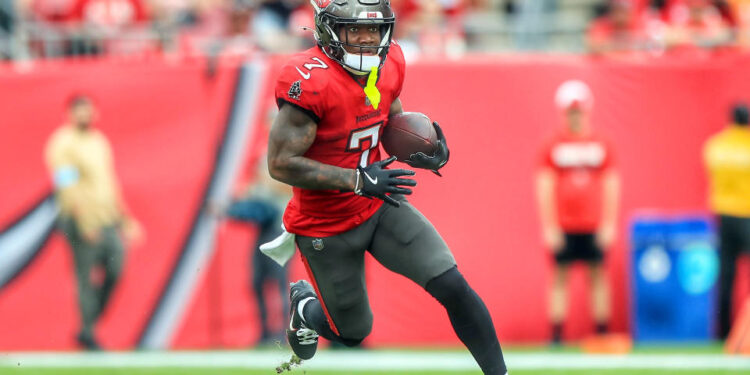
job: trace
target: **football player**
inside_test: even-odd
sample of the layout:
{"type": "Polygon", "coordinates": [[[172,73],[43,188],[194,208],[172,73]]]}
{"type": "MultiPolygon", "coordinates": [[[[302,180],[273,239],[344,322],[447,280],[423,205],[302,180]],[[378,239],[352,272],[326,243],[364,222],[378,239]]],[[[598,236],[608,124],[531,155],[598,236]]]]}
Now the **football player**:
{"type": "MultiPolygon", "coordinates": [[[[390,270],[410,279],[421,286],[444,306],[456,333],[472,354],[485,374],[506,374],[507,370],[490,315],[485,305],[457,269],[452,253],[430,222],[404,198],[416,184],[411,170],[386,168],[395,158],[381,160],[378,142],[390,116],[403,112],[400,97],[406,67],[401,49],[392,39],[395,18],[388,0],[353,0],[349,1],[311,0],[315,13],[315,36],[318,45],[293,57],[282,69],[275,91],[279,112],[270,132],[268,163],[272,177],[294,186],[294,195],[285,212],[283,220],[286,230],[294,235],[311,283],[303,280],[291,285],[291,307],[288,340],[295,354],[302,359],[310,359],[316,351],[318,336],[350,346],[359,344],[371,331],[373,319],[364,278],[364,253],[368,250],[376,260],[390,270]]],[[[440,145],[434,155],[415,154],[406,162],[412,167],[437,171],[448,161],[449,153],[442,131],[435,123],[440,145]]]]}

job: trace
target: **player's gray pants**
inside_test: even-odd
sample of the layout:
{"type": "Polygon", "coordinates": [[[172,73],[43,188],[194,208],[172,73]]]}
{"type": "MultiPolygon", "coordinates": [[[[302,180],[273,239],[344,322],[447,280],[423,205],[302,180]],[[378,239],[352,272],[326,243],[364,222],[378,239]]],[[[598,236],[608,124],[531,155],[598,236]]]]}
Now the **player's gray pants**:
{"type": "Polygon", "coordinates": [[[380,263],[390,270],[410,279],[424,288],[428,281],[455,266],[455,260],[447,245],[430,222],[407,201],[401,198],[401,208],[385,204],[369,219],[359,226],[346,232],[333,236],[321,238],[296,236],[296,242],[332,329],[339,336],[346,339],[363,339],[371,332],[373,317],[369,303],[365,281],[364,255],[367,250],[380,263]]]}

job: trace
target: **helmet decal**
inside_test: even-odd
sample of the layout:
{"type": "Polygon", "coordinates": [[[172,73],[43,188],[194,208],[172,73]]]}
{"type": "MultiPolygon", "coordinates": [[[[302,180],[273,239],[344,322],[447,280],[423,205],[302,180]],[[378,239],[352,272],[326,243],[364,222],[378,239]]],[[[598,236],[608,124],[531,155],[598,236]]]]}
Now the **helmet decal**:
{"type": "Polygon", "coordinates": [[[311,0],[311,2],[316,9],[317,10],[321,10],[326,8],[332,1],[333,0],[311,0]]]}

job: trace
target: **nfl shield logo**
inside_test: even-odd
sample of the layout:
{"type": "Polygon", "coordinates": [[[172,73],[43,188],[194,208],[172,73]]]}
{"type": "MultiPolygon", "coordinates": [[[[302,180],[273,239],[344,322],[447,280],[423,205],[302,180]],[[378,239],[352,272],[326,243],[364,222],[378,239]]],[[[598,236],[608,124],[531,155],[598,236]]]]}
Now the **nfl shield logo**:
{"type": "Polygon", "coordinates": [[[314,249],[318,251],[322,251],[324,247],[323,240],[324,239],[318,238],[312,240],[312,244],[314,249]]]}

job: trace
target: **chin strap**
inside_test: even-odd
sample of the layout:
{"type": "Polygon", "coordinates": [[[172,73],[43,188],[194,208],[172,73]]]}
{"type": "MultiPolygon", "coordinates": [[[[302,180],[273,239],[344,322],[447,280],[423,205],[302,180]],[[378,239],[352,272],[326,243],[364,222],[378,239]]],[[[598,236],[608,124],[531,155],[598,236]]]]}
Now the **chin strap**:
{"type": "Polygon", "coordinates": [[[375,85],[377,80],[378,72],[378,67],[372,67],[365,87],[364,92],[369,100],[374,109],[378,109],[378,107],[381,97],[379,91],[375,85]]]}

